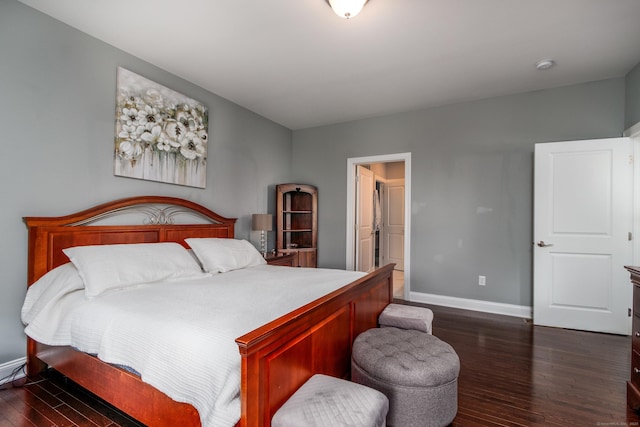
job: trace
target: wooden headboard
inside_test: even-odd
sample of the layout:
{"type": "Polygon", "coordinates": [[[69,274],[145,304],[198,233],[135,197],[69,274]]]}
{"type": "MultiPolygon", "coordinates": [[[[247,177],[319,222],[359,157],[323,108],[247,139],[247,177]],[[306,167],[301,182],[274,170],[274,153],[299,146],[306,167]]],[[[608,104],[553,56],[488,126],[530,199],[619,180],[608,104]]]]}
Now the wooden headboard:
{"type": "Polygon", "coordinates": [[[184,239],[194,237],[234,238],[235,218],[225,218],[198,204],[184,199],[160,196],[142,196],[122,199],[102,204],[80,212],[60,217],[24,217],[29,235],[28,272],[27,278],[29,286],[50,270],[69,261],[61,250],[73,246],[136,243],[176,242],[186,246],[184,239]]]}

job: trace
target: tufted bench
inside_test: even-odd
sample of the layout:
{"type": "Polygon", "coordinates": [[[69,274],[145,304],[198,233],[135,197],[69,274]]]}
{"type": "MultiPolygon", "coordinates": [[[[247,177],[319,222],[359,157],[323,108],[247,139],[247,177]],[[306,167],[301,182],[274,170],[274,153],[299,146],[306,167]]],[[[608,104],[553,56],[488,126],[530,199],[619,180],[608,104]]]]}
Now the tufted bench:
{"type": "Polygon", "coordinates": [[[273,416],[271,427],[348,427],[385,427],[389,403],[385,395],[378,391],[365,386],[344,380],[320,374],[316,374],[300,387],[273,416]]]}
{"type": "Polygon", "coordinates": [[[453,420],[457,412],[457,380],[460,368],[459,358],[451,346],[432,335],[419,331],[386,327],[370,329],[359,335],[354,342],[351,361],[352,371],[352,381],[377,389],[386,395],[389,399],[388,425],[395,427],[432,427],[449,425],[453,420]]]}
{"type": "Polygon", "coordinates": [[[379,316],[378,321],[381,327],[391,326],[403,329],[413,329],[422,331],[431,334],[432,330],[433,312],[428,308],[392,303],[387,305],[379,316]]]}

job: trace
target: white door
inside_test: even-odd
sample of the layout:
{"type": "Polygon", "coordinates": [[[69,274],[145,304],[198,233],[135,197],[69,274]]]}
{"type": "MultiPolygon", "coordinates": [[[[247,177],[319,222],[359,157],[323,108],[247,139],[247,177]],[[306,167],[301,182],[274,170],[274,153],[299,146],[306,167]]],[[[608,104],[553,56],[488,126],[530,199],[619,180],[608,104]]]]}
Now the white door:
{"type": "Polygon", "coordinates": [[[373,225],[374,219],[373,213],[374,203],[375,180],[373,172],[359,165],[358,164],[357,169],[356,204],[356,263],[355,270],[360,271],[369,272],[375,270],[375,238],[373,225]]]}
{"type": "Polygon", "coordinates": [[[630,335],[631,325],[628,309],[631,305],[632,291],[628,274],[624,267],[632,262],[632,244],[631,240],[632,222],[632,147],[629,138],[608,139],[535,144],[534,232],[534,324],[630,335]]]}
{"type": "Polygon", "coordinates": [[[404,219],[405,215],[404,208],[405,204],[404,199],[404,180],[389,180],[386,185],[386,199],[383,204],[385,210],[384,221],[384,246],[386,263],[396,263],[395,270],[404,270],[404,219]]]}

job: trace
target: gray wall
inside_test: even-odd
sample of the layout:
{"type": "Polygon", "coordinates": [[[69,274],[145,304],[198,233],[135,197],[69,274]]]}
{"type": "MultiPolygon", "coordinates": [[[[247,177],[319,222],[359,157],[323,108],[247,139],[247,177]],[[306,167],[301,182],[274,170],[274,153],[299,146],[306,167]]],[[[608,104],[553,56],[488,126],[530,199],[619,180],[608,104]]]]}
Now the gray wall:
{"type": "Polygon", "coordinates": [[[236,236],[258,242],[260,237],[250,231],[250,213],[265,212],[273,203],[273,184],[290,181],[291,131],[185,81],[12,0],[1,0],[0,8],[0,140],[3,151],[0,170],[0,220],[2,234],[0,248],[0,364],[25,356],[25,340],[19,314],[26,289],[27,234],[22,216],[64,215],[113,199],[138,195],[163,195],[181,197],[196,201],[225,216],[238,218],[236,236]],[[113,176],[113,157],[116,66],[126,68],[208,105],[210,134],[206,190],[113,176]]]}
{"type": "Polygon", "coordinates": [[[640,122],[640,62],[626,75],[625,83],[626,81],[625,112],[625,129],[626,129],[640,122]]]}
{"type": "Polygon", "coordinates": [[[412,152],[412,175],[411,290],[420,292],[530,306],[532,299],[532,205],[533,150],[535,143],[620,136],[624,128],[625,88],[624,77],[555,89],[489,99],[322,127],[293,131],[292,179],[319,186],[319,266],[345,268],[346,208],[347,158],[405,152],[412,152]],[[477,285],[479,274],[488,277],[484,288],[477,285]]]}

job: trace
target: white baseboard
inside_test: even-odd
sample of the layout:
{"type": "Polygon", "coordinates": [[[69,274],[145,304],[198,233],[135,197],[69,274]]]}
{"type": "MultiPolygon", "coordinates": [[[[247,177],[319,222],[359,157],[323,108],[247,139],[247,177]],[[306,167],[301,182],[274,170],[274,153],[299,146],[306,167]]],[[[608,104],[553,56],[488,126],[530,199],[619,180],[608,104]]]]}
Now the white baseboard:
{"type": "Polygon", "coordinates": [[[505,315],[519,317],[528,319],[532,319],[532,307],[528,306],[523,306],[487,301],[445,296],[440,295],[416,292],[410,292],[410,301],[422,303],[470,310],[505,315]]]}
{"type": "MultiPolygon", "coordinates": [[[[4,383],[11,380],[11,376],[15,369],[19,368],[21,366],[26,363],[26,356],[18,359],[1,364],[0,365],[0,383],[4,383]]],[[[12,379],[16,379],[23,378],[25,375],[24,370],[22,370],[12,379]]]]}

